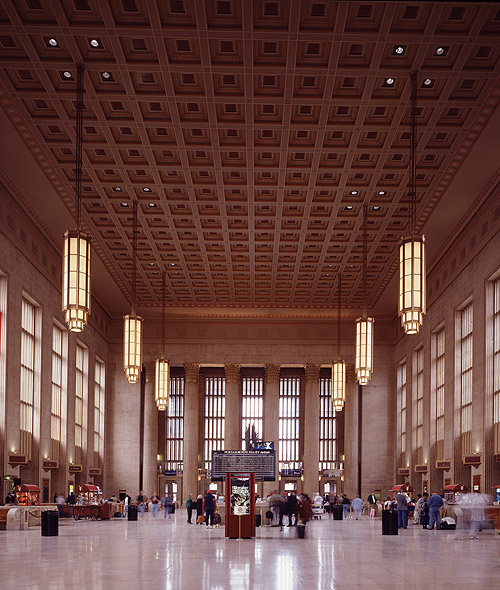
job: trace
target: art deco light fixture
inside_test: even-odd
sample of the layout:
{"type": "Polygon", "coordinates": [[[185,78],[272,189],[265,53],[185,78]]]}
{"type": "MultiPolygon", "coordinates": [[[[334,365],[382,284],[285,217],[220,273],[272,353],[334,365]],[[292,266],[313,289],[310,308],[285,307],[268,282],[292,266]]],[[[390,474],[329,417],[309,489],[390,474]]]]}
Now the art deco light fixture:
{"type": "Polygon", "coordinates": [[[162,274],[162,332],[161,353],[161,357],[156,360],[155,369],[155,400],[159,411],[165,411],[168,405],[170,386],[170,370],[169,361],[164,360],[165,350],[165,286],[166,274],[164,270],[162,274]]]}
{"type": "Polygon", "coordinates": [[[340,411],[343,409],[345,401],[346,379],[346,366],[345,361],[341,360],[340,348],[341,318],[341,307],[342,285],[342,278],[340,273],[338,276],[338,314],[337,337],[337,360],[332,363],[332,372],[331,395],[332,401],[335,411],[340,411]]]}
{"type": "Polygon", "coordinates": [[[136,314],[136,293],[137,247],[137,225],[138,227],[137,213],[138,203],[134,200],[133,207],[132,248],[133,252],[132,269],[132,299],[131,314],[124,316],[124,368],[128,382],[132,384],[137,383],[142,367],[142,334],[143,318],[136,314]]]}
{"type": "Polygon", "coordinates": [[[408,201],[409,205],[409,234],[402,237],[399,253],[399,314],[404,329],[407,334],[417,334],[423,322],[423,316],[426,311],[425,256],[425,240],[423,235],[417,235],[415,227],[416,223],[416,203],[417,199],[416,190],[416,123],[417,111],[416,107],[417,91],[417,73],[412,71],[411,76],[410,154],[408,201]]]}
{"type": "Polygon", "coordinates": [[[76,156],[75,189],[76,230],[66,230],[64,237],[62,304],[66,322],[70,331],[75,332],[81,332],[87,322],[87,317],[90,312],[90,281],[91,241],[89,235],[81,231],[81,195],[82,161],[83,99],[84,83],[83,85],[84,69],[83,65],[77,64],[77,71],[76,134],[76,156]]]}
{"type": "Polygon", "coordinates": [[[371,377],[373,369],[373,348],[374,334],[373,332],[374,318],[367,316],[366,290],[367,276],[367,206],[363,206],[363,312],[362,316],[356,320],[355,370],[359,385],[367,385],[371,377]]]}

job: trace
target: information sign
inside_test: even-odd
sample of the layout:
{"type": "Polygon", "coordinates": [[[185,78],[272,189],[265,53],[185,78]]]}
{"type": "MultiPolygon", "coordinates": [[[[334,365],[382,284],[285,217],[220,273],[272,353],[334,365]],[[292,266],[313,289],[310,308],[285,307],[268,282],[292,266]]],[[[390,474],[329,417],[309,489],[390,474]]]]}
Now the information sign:
{"type": "Polygon", "coordinates": [[[226,450],[224,451],[212,451],[212,462],[211,477],[212,481],[224,481],[226,473],[239,473],[254,472],[257,480],[271,481],[275,480],[275,450],[252,450],[248,451],[236,450],[226,450]]]}

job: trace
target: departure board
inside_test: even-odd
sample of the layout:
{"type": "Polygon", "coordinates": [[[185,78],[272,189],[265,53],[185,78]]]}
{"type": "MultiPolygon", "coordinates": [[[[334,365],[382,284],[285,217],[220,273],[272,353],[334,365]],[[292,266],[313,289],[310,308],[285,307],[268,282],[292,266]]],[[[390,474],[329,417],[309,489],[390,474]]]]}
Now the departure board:
{"type": "Polygon", "coordinates": [[[212,451],[212,458],[211,479],[214,481],[224,481],[226,473],[236,473],[251,472],[255,473],[256,480],[275,481],[275,450],[226,450],[224,451],[212,451]]]}

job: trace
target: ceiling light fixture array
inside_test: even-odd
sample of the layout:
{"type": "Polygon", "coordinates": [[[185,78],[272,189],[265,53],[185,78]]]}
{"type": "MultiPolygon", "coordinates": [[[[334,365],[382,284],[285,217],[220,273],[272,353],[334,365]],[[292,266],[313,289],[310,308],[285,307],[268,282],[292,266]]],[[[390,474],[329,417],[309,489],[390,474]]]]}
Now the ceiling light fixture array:
{"type": "Polygon", "coordinates": [[[367,227],[367,206],[364,204],[363,209],[363,312],[362,316],[356,319],[355,370],[357,378],[360,385],[367,385],[371,378],[371,374],[373,370],[373,353],[374,331],[373,333],[374,317],[367,317],[367,305],[366,301],[367,295],[367,244],[368,240],[367,227]]]}
{"type": "Polygon", "coordinates": [[[82,142],[83,120],[84,66],[78,63],[77,68],[76,134],[76,163],[75,188],[76,230],[66,230],[64,236],[63,277],[63,298],[62,305],[69,331],[81,333],[87,322],[87,317],[90,313],[91,295],[90,291],[91,273],[91,240],[89,235],[81,231],[81,190],[82,168],[82,142]]]}
{"type": "Polygon", "coordinates": [[[131,313],[124,317],[124,368],[128,382],[134,385],[138,381],[142,367],[142,338],[143,318],[136,314],[136,291],[137,257],[137,232],[138,220],[137,215],[138,205],[137,200],[133,202],[132,253],[132,294],[131,313]]]}
{"type": "Polygon", "coordinates": [[[404,329],[407,334],[417,334],[423,321],[423,316],[426,312],[425,249],[425,236],[416,234],[416,205],[417,201],[416,186],[416,172],[417,108],[417,71],[410,74],[411,90],[410,139],[410,158],[408,191],[409,213],[409,234],[402,237],[399,252],[399,314],[404,329]]]}
{"type": "Polygon", "coordinates": [[[155,368],[155,400],[159,411],[165,411],[168,405],[170,388],[170,368],[169,361],[164,359],[165,353],[165,315],[166,297],[165,292],[166,274],[164,270],[162,273],[162,330],[161,353],[161,357],[156,359],[155,368]]]}
{"type": "Polygon", "coordinates": [[[342,277],[339,272],[338,279],[338,313],[337,336],[337,360],[332,363],[332,371],[331,398],[335,411],[342,411],[346,397],[346,364],[344,360],[341,360],[340,348],[341,336],[341,308],[342,286],[342,277]]]}

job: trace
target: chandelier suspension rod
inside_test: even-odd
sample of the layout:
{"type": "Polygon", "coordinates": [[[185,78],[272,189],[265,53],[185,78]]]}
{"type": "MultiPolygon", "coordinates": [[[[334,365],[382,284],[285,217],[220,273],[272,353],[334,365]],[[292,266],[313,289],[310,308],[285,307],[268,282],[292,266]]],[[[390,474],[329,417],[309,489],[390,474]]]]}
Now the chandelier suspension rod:
{"type": "Polygon", "coordinates": [[[164,270],[162,273],[162,332],[161,355],[161,360],[164,360],[165,340],[165,322],[166,318],[165,301],[166,297],[165,290],[166,277],[166,273],[164,270]]]}
{"type": "Polygon", "coordinates": [[[367,253],[368,245],[367,222],[367,205],[363,205],[363,232],[362,236],[363,244],[363,318],[367,318],[367,253]]]}
{"type": "Polygon", "coordinates": [[[341,307],[342,285],[342,276],[339,272],[338,279],[338,314],[337,337],[337,360],[341,359],[340,351],[341,331],[340,323],[341,321],[341,307]]]}
{"type": "Polygon", "coordinates": [[[137,249],[138,217],[138,202],[135,200],[133,203],[133,216],[132,239],[132,248],[133,252],[132,269],[132,315],[135,315],[136,311],[136,286],[137,264],[137,249]]]}
{"type": "Polygon", "coordinates": [[[76,161],[75,182],[76,220],[77,230],[81,231],[81,191],[82,169],[82,143],[83,121],[83,112],[84,106],[83,102],[84,82],[84,66],[81,64],[77,64],[77,90],[76,113],[76,161]]]}
{"type": "Polygon", "coordinates": [[[417,129],[417,71],[412,71],[410,76],[411,96],[410,131],[410,160],[408,193],[409,209],[409,226],[410,234],[414,235],[416,228],[416,151],[417,129]]]}

